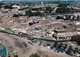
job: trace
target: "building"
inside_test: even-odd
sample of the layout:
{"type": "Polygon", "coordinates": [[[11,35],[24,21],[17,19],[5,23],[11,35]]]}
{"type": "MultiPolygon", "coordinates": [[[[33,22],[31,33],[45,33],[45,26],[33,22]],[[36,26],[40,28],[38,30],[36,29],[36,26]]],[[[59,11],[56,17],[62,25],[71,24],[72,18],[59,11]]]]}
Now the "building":
{"type": "Polygon", "coordinates": [[[20,9],[20,6],[14,5],[11,7],[20,9]]]}
{"type": "Polygon", "coordinates": [[[54,35],[56,38],[57,39],[71,39],[72,36],[77,35],[77,31],[64,30],[54,30],[54,35]]]}
{"type": "Polygon", "coordinates": [[[56,23],[54,27],[55,29],[54,28],[54,33],[53,37],[55,37],[57,39],[71,39],[72,36],[77,35],[77,31],[74,24],[72,23],[67,24],[69,23],[59,23],[61,24],[57,23],[56,23]]]}
{"type": "Polygon", "coordinates": [[[36,27],[34,28],[33,28],[32,32],[33,36],[37,37],[41,37],[42,33],[41,29],[37,27],[36,27]]]}

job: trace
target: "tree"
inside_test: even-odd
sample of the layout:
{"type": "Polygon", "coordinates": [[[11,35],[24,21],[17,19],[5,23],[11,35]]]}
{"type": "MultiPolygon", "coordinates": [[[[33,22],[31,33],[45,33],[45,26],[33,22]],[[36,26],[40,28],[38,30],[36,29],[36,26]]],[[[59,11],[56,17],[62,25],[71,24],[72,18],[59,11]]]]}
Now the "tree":
{"type": "Polygon", "coordinates": [[[26,12],[25,10],[25,14],[28,16],[32,16],[32,14],[31,10],[27,10],[26,12]]]}
{"type": "Polygon", "coordinates": [[[52,10],[52,8],[48,6],[48,8],[47,6],[45,12],[50,14],[52,10]]]}
{"type": "Polygon", "coordinates": [[[18,14],[14,14],[13,17],[19,17],[19,15],[18,14]]]}
{"type": "Polygon", "coordinates": [[[58,8],[56,9],[56,13],[67,13],[71,11],[69,8],[63,7],[58,8]]]}
{"type": "Polygon", "coordinates": [[[75,16],[73,16],[72,20],[76,19],[75,18],[75,16]]]}
{"type": "Polygon", "coordinates": [[[2,2],[0,2],[1,7],[3,5],[5,4],[2,2]]]}
{"type": "Polygon", "coordinates": [[[27,43],[25,42],[23,42],[23,44],[26,48],[27,47],[27,43]]]}
{"type": "Polygon", "coordinates": [[[56,48],[58,46],[58,42],[55,42],[54,45],[56,48]]]}
{"type": "Polygon", "coordinates": [[[63,19],[63,17],[59,16],[57,16],[56,19],[63,19]]]}
{"type": "Polygon", "coordinates": [[[72,46],[69,46],[69,47],[66,52],[67,54],[71,55],[72,51],[73,51],[72,46]]]}
{"type": "Polygon", "coordinates": [[[66,7],[70,4],[62,4],[62,3],[57,6],[59,7],[66,7]]]}
{"type": "Polygon", "coordinates": [[[80,45],[80,35],[75,35],[77,36],[72,36],[71,39],[71,41],[73,41],[77,42],[78,45],[80,45]]]}
{"type": "Polygon", "coordinates": [[[66,44],[63,46],[64,50],[67,48],[67,44],[66,44]]]}
{"type": "Polygon", "coordinates": [[[40,57],[40,55],[36,53],[31,55],[29,56],[31,57],[40,57]]]}
{"type": "Polygon", "coordinates": [[[13,9],[12,6],[13,5],[5,5],[4,8],[7,9],[13,9]]]}
{"type": "Polygon", "coordinates": [[[63,43],[60,43],[58,46],[58,48],[61,48],[63,45],[63,43]]]}
{"type": "Polygon", "coordinates": [[[79,15],[77,15],[77,19],[79,19],[80,17],[79,15]]]}
{"type": "Polygon", "coordinates": [[[62,3],[61,6],[60,4],[56,10],[56,13],[66,13],[71,12],[71,9],[69,8],[67,8],[66,4],[65,7],[62,3]]]}
{"type": "Polygon", "coordinates": [[[78,48],[75,48],[74,53],[76,53],[80,50],[78,48]]]}

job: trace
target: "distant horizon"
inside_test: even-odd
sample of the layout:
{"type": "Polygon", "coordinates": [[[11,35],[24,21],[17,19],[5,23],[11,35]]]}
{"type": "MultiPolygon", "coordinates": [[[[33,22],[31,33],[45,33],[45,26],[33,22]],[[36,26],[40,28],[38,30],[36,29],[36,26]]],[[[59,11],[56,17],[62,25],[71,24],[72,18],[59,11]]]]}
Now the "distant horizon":
{"type": "MultiPolygon", "coordinates": [[[[75,1],[75,0],[0,0],[1,1],[75,1]]],[[[80,0],[76,0],[77,1],[80,1],[80,0]]]]}

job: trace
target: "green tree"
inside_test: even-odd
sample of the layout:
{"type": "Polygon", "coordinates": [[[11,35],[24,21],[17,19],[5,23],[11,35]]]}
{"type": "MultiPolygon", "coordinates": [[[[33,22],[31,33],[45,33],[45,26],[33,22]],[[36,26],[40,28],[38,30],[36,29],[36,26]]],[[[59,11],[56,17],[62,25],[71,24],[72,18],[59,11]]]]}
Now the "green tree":
{"type": "Polygon", "coordinates": [[[60,43],[58,46],[58,48],[61,48],[63,45],[63,43],[60,43]]]}
{"type": "Polygon", "coordinates": [[[40,57],[40,55],[36,53],[31,55],[29,56],[31,57],[40,57]]]}
{"type": "Polygon", "coordinates": [[[67,48],[67,44],[66,44],[63,46],[64,50],[67,48]]]}
{"type": "Polygon", "coordinates": [[[77,19],[79,19],[80,17],[79,15],[77,15],[77,19]]]}
{"type": "Polygon", "coordinates": [[[77,47],[74,49],[74,53],[78,52],[79,50],[77,47]]]}
{"type": "Polygon", "coordinates": [[[12,6],[13,5],[5,5],[4,8],[7,9],[13,9],[12,6]]]}
{"type": "Polygon", "coordinates": [[[72,36],[71,39],[71,41],[73,41],[77,42],[78,45],[80,45],[80,35],[75,35],[77,36],[72,36]]]}
{"type": "Polygon", "coordinates": [[[72,55],[72,50],[73,52],[72,46],[69,46],[69,47],[66,52],[67,54],[72,55]]]}
{"type": "Polygon", "coordinates": [[[57,47],[58,46],[58,42],[54,42],[54,46],[57,47]]]}

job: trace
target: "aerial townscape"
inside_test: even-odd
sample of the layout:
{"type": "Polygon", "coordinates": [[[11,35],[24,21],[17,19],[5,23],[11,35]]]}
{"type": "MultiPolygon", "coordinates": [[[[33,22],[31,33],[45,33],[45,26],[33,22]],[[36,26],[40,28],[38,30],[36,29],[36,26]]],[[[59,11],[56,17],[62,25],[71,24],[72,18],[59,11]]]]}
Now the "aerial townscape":
{"type": "Polygon", "coordinates": [[[0,1],[0,57],[80,57],[80,1],[78,0],[46,0],[29,0],[4,0],[0,1]]]}

